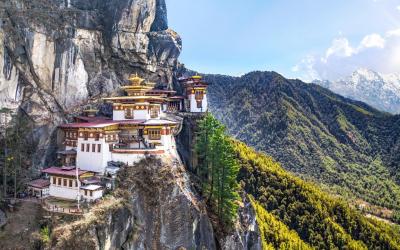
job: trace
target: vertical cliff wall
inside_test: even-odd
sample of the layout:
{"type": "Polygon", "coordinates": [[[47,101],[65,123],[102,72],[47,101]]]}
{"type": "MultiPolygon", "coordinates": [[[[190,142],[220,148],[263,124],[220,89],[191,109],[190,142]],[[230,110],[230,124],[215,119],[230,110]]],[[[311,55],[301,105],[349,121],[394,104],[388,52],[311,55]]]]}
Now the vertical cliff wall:
{"type": "Polygon", "coordinates": [[[216,249],[213,229],[207,214],[205,207],[192,190],[189,179],[183,166],[176,161],[165,159],[161,160],[153,158],[148,158],[133,166],[126,167],[118,173],[118,187],[113,198],[109,198],[96,207],[82,219],[70,224],[54,229],[52,245],[56,249],[216,249]]]}
{"type": "Polygon", "coordinates": [[[89,100],[97,98],[115,89],[122,84],[129,74],[136,72],[152,80],[172,83],[177,62],[181,49],[181,40],[175,32],[168,28],[165,0],[36,0],[5,0],[0,3],[0,107],[18,108],[18,106],[31,117],[36,124],[39,148],[46,148],[56,125],[65,120],[66,114],[78,108],[89,100]]]}
{"type": "MultiPolygon", "coordinates": [[[[242,202],[238,212],[237,220],[234,227],[228,235],[221,235],[217,233],[217,245],[219,249],[240,250],[245,249],[254,250],[262,248],[260,233],[256,219],[256,214],[244,191],[242,194],[242,202]]],[[[204,114],[179,114],[183,117],[182,124],[182,128],[176,139],[177,149],[182,160],[186,167],[192,174],[193,177],[197,171],[198,158],[195,147],[196,140],[196,136],[199,131],[198,123],[204,116],[204,114]]],[[[221,231],[218,227],[215,231],[221,231]]]]}

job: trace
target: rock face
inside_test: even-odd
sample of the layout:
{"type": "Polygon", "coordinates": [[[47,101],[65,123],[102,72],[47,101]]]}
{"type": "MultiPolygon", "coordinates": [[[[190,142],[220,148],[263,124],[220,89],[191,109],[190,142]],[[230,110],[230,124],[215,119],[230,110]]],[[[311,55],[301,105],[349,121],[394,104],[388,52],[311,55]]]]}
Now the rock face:
{"type": "Polygon", "coordinates": [[[252,205],[246,196],[243,199],[244,206],[239,209],[238,213],[239,217],[234,232],[227,236],[223,240],[222,245],[222,249],[227,250],[242,250],[240,249],[255,250],[262,249],[262,242],[261,237],[256,218],[256,213],[252,205]]]}
{"type": "Polygon", "coordinates": [[[1,228],[6,224],[7,220],[5,213],[0,209],[0,228],[1,228]]]}
{"type": "Polygon", "coordinates": [[[56,125],[63,121],[68,113],[80,107],[87,102],[115,89],[122,84],[129,74],[136,72],[152,80],[172,83],[174,72],[181,49],[181,41],[178,35],[168,28],[165,1],[161,0],[37,0],[7,0],[0,2],[0,107],[16,108],[18,106],[36,122],[39,148],[47,146],[56,125]]]}
{"type": "Polygon", "coordinates": [[[127,167],[119,173],[120,184],[117,193],[117,198],[106,201],[81,220],[69,225],[55,229],[53,244],[56,249],[179,249],[216,249],[213,229],[204,207],[191,190],[189,179],[182,165],[176,162],[167,162],[149,158],[132,167],[127,167]]]}

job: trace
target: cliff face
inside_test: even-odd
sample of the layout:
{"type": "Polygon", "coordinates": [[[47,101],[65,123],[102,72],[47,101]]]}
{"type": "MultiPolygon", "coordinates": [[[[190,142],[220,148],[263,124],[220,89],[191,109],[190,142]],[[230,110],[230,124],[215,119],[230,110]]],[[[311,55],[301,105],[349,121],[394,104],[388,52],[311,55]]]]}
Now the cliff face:
{"type": "Polygon", "coordinates": [[[54,235],[54,246],[58,249],[160,249],[216,249],[212,226],[203,205],[191,190],[189,179],[182,165],[177,162],[149,158],[133,166],[123,169],[119,174],[119,187],[115,194],[116,198],[110,198],[94,209],[83,219],[67,226],[56,229],[54,235]]]}
{"type": "Polygon", "coordinates": [[[129,74],[136,72],[153,80],[171,83],[174,76],[174,72],[181,49],[181,41],[178,35],[168,28],[165,1],[161,0],[112,0],[108,1],[96,0],[89,1],[85,0],[8,0],[0,2],[0,107],[20,108],[36,122],[40,148],[49,145],[48,139],[58,124],[64,120],[66,114],[86,103],[89,100],[111,91],[120,85],[129,74]]]}
{"type": "MultiPolygon", "coordinates": [[[[243,194],[242,200],[243,206],[239,207],[237,220],[233,229],[228,235],[221,236],[217,236],[219,244],[219,248],[228,250],[235,249],[235,250],[248,249],[253,250],[262,248],[261,239],[258,223],[256,220],[256,215],[253,207],[248,199],[247,200],[246,194],[243,194]]],[[[182,128],[176,139],[177,147],[180,157],[188,170],[193,173],[197,173],[197,154],[194,146],[196,142],[196,135],[198,132],[198,123],[202,116],[195,114],[181,114],[182,118],[182,128]]]]}

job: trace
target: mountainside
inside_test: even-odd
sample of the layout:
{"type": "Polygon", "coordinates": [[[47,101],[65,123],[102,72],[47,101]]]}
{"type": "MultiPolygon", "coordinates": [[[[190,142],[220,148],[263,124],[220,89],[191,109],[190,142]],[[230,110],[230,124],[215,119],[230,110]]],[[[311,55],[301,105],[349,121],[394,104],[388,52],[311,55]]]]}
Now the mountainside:
{"type": "Polygon", "coordinates": [[[359,69],[350,76],[344,79],[332,82],[330,81],[314,81],[314,83],[327,88],[336,93],[355,100],[362,101],[380,110],[395,113],[400,113],[400,75],[395,74],[383,75],[367,69],[359,69]]]}
{"type": "Polygon", "coordinates": [[[396,209],[400,209],[400,198],[399,149],[400,117],[378,111],[365,104],[347,99],[315,84],[307,84],[297,80],[289,80],[274,72],[253,72],[241,77],[233,77],[214,75],[205,76],[210,83],[209,92],[210,109],[215,116],[226,125],[230,133],[236,138],[259,150],[263,151],[282,163],[283,167],[307,179],[311,179],[322,184],[326,189],[351,198],[357,197],[374,204],[396,209]]]}
{"type": "MultiPolygon", "coordinates": [[[[80,108],[89,101],[115,89],[122,84],[129,74],[136,72],[151,80],[172,83],[174,72],[181,49],[181,39],[174,31],[168,28],[165,0],[141,0],[137,1],[119,0],[104,1],[100,0],[34,0],[6,0],[0,2],[0,107],[19,108],[35,123],[37,140],[39,140],[39,150],[49,146],[55,127],[63,121],[68,113],[80,108]]],[[[41,152],[42,157],[47,152],[41,152]]]]}
{"type": "Polygon", "coordinates": [[[270,157],[256,152],[242,143],[235,142],[235,147],[241,167],[239,177],[244,189],[249,195],[256,212],[257,221],[259,225],[263,245],[263,249],[387,249],[400,249],[400,228],[372,219],[366,218],[353,209],[341,199],[331,197],[312,184],[295,177],[286,171],[270,157]]]}

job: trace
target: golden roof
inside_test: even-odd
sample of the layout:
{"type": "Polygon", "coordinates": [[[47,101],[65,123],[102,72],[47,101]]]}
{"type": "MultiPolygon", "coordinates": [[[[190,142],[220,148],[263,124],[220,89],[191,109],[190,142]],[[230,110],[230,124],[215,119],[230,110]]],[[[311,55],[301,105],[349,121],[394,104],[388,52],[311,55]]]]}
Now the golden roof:
{"type": "Polygon", "coordinates": [[[92,109],[91,108],[83,110],[83,112],[91,113],[100,111],[97,109],[92,109]]]}
{"type": "Polygon", "coordinates": [[[202,76],[196,74],[197,75],[191,77],[194,79],[202,79],[202,76]]]}
{"type": "Polygon", "coordinates": [[[115,97],[111,97],[101,98],[106,101],[119,100],[164,100],[166,99],[162,97],[152,96],[119,96],[115,97]]]}
{"type": "Polygon", "coordinates": [[[142,84],[145,80],[144,79],[139,77],[137,73],[135,75],[131,74],[133,75],[130,75],[129,79],[128,79],[130,82],[132,86],[138,86],[142,84]]]}
{"type": "Polygon", "coordinates": [[[121,87],[126,90],[129,89],[146,89],[153,88],[156,84],[157,83],[150,82],[138,76],[137,72],[136,74],[131,74],[128,80],[130,81],[130,85],[121,87]]]}

